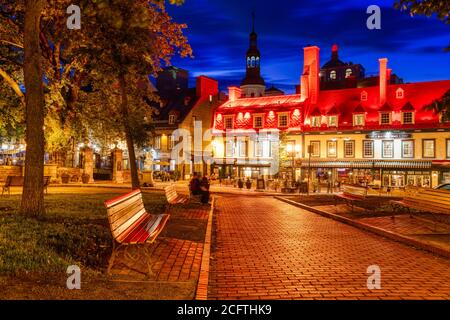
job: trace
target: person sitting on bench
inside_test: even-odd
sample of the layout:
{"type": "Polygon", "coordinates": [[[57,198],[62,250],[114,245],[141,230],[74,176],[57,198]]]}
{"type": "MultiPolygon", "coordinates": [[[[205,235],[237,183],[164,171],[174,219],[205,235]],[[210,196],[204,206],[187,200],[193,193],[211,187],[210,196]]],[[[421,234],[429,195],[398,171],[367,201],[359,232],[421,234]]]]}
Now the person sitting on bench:
{"type": "Polygon", "coordinates": [[[194,173],[192,178],[190,181],[189,185],[190,193],[195,196],[197,195],[201,195],[200,181],[197,173],[194,173]]]}
{"type": "Polygon", "coordinates": [[[209,198],[210,194],[209,190],[210,186],[208,177],[205,175],[202,179],[200,183],[201,195],[201,202],[204,203],[204,204],[209,202],[209,198]]]}

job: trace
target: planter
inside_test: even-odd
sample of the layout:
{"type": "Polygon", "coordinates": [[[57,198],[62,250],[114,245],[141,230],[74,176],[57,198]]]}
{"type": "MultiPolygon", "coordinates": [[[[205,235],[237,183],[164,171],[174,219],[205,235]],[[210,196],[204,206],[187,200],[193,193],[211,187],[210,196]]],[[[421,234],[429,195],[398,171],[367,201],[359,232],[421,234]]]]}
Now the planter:
{"type": "Polygon", "coordinates": [[[248,179],[246,182],[246,187],[247,189],[251,189],[252,184],[248,179]]]}
{"type": "Polygon", "coordinates": [[[90,177],[89,175],[85,174],[83,174],[82,177],[82,183],[85,184],[89,183],[90,177]]]}
{"type": "Polygon", "coordinates": [[[70,180],[70,176],[68,175],[62,175],[61,178],[61,182],[64,184],[68,184],[70,180]]]}
{"type": "Polygon", "coordinates": [[[241,180],[238,180],[238,186],[241,190],[243,188],[244,184],[245,183],[241,180]]]}

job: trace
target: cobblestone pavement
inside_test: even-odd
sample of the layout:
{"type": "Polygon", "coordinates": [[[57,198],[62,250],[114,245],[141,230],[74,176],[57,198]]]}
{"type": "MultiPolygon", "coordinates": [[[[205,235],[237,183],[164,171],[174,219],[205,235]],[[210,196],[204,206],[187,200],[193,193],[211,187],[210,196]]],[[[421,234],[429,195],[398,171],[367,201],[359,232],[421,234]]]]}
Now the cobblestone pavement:
{"type": "Polygon", "coordinates": [[[208,293],[208,299],[450,299],[450,260],[430,254],[295,207],[272,198],[224,196],[217,198],[215,215],[211,266],[208,293]],[[368,277],[367,268],[375,264],[381,269],[381,289],[368,290],[367,285],[368,277]]]}

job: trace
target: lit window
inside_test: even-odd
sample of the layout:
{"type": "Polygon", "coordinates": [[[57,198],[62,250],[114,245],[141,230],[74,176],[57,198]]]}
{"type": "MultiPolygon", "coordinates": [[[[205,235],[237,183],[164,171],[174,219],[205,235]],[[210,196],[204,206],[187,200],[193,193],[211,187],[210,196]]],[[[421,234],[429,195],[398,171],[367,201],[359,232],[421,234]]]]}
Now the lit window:
{"type": "Polygon", "coordinates": [[[288,125],[288,114],[279,114],[278,117],[278,127],[287,127],[288,125]]]}
{"type": "Polygon", "coordinates": [[[313,116],[312,119],[311,123],[311,127],[320,127],[321,125],[321,116],[313,116]]]}
{"type": "Polygon", "coordinates": [[[247,155],[247,141],[244,141],[240,140],[238,146],[239,144],[239,157],[246,157],[247,155]]]}
{"type": "Polygon", "coordinates": [[[396,98],[399,99],[403,99],[404,97],[404,90],[400,88],[399,87],[396,91],[396,98]]]}
{"type": "Polygon", "coordinates": [[[365,115],[363,114],[354,114],[353,117],[353,126],[364,126],[365,124],[365,115]]]}
{"type": "Polygon", "coordinates": [[[161,136],[159,135],[157,136],[155,136],[154,141],[154,148],[156,149],[160,149],[161,147],[161,136]]]}
{"type": "Polygon", "coordinates": [[[368,93],[366,91],[362,91],[361,94],[361,101],[367,101],[368,99],[368,93]]]}
{"type": "Polygon", "coordinates": [[[331,127],[337,127],[338,123],[336,114],[332,116],[328,116],[328,126],[331,127]]]}
{"type": "Polygon", "coordinates": [[[393,158],[394,156],[394,141],[390,140],[386,140],[382,141],[382,157],[385,158],[393,158]]]}
{"type": "Polygon", "coordinates": [[[226,147],[225,149],[226,153],[226,157],[233,157],[234,155],[234,146],[235,148],[234,141],[232,140],[228,140],[226,143],[226,147]]]}
{"type": "Polygon", "coordinates": [[[233,129],[233,116],[225,116],[224,119],[224,125],[225,129],[233,129]]]}
{"type": "Polygon", "coordinates": [[[414,122],[414,113],[412,112],[403,112],[402,115],[403,124],[413,124],[414,122]]]}
{"type": "Polygon", "coordinates": [[[337,157],[337,141],[328,141],[327,144],[327,157],[329,158],[333,158],[337,157]]]}
{"type": "Polygon", "coordinates": [[[251,58],[249,57],[247,57],[247,67],[250,67],[251,65],[251,58]]]}
{"type": "Polygon", "coordinates": [[[333,69],[330,73],[330,79],[332,80],[336,80],[336,71],[334,70],[333,69]]]}
{"type": "Polygon", "coordinates": [[[414,158],[414,140],[406,140],[402,141],[402,157],[405,158],[414,158]]]}
{"type": "Polygon", "coordinates": [[[262,157],[263,155],[263,142],[261,141],[255,141],[254,146],[254,151],[255,157],[262,157]]]}
{"type": "Polygon", "coordinates": [[[351,141],[347,140],[349,141],[344,141],[344,157],[348,158],[350,157],[354,157],[355,155],[355,141],[351,141]]]}
{"type": "Polygon", "coordinates": [[[450,158],[450,139],[447,139],[446,142],[446,157],[449,158],[450,158]]]}
{"type": "Polygon", "coordinates": [[[175,115],[171,114],[170,116],[169,114],[169,124],[174,124],[175,122],[175,115]]]}
{"type": "Polygon", "coordinates": [[[380,113],[380,124],[382,125],[386,125],[391,124],[391,113],[389,112],[383,112],[385,113],[380,113]]]}
{"type": "Polygon", "coordinates": [[[263,116],[259,115],[255,115],[253,119],[254,119],[254,128],[262,128],[263,126],[263,116]]]}
{"type": "Polygon", "coordinates": [[[169,150],[172,150],[174,146],[174,138],[171,134],[169,137],[168,135],[168,144],[169,150]]]}
{"type": "Polygon", "coordinates": [[[435,156],[435,140],[433,139],[424,139],[422,140],[423,154],[422,152],[423,158],[434,158],[435,156]]]}
{"type": "Polygon", "coordinates": [[[374,142],[371,140],[364,140],[363,143],[363,157],[366,158],[373,158],[374,156],[374,142]]]}
{"type": "Polygon", "coordinates": [[[310,147],[311,157],[320,157],[320,141],[311,141],[310,143],[310,147]]]}
{"type": "Polygon", "coordinates": [[[251,67],[254,68],[255,66],[255,62],[256,60],[254,56],[252,57],[251,58],[251,67]]]}
{"type": "Polygon", "coordinates": [[[351,76],[352,74],[352,69],[348,68],[347,70],[346,68],[346,72],[345,77],[347,78],[351,76]]]}

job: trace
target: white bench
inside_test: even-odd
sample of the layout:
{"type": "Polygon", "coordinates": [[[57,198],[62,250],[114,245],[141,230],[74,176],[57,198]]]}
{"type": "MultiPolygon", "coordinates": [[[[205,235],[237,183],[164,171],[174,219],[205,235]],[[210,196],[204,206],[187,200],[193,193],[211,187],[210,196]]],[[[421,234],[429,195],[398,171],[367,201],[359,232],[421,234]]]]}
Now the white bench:
{"type": "Polygon", "coordinates": [[[343,185],[342,188],[342,194],[339,194],[334,196],[335,202],[335,207],[337,204],[337,202],[341,200],[351,207],[353,213],[354,206],[354,202],[359,201],[365,200],[365,199],[367,195],[367,188],[365,187],[356,186],[348,185],[343,185]]]}

